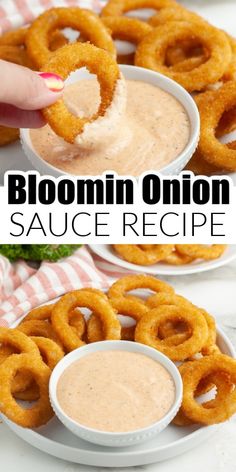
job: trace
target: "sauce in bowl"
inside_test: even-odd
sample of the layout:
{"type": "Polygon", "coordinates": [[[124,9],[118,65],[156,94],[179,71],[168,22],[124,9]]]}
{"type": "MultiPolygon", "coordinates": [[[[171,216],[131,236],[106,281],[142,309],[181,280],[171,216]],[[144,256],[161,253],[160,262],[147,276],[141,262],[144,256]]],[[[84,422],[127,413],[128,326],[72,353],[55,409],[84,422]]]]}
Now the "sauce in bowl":
{"type": "Polygon", "coordinates": [[[168,412],[174,403],[176,394],[174,381],[169,371],[158,362],[143,354],[125,351],[114,351],[100,351],[88,354],[77,360],[64,370],[57,383],[57,400],[62,410],[74,421],[89,428],[97,430],[116,433],[133,431],[147,427],[164,417],[168,412]]]}
{"type": "MultiPolygon", "coordinates": [[[[120,174],[137,176],[148,170],[160,170],[174,160],[185,149],[190,137],[190,124],[188,115],[182,104],[172,95],[158,87],[146,82],[131,80],[125,80],[125,87],[128,98],[122,115],[118,118],[114,109],[112,114],[115,124],[111,119],[104,128],[104,133],[98,138],[100,131],[100,125],[97,119],[97,126],[91,129],[91,138],[89,142],[69,144],[55,134],[48,124],[40,129],[34,129],[30,131],[30,135],[33,147],[36,153],[45,161],[64,172],[74,175],[98,175],[108,170],[112,170],[120,174]]],[[[98,82],[94,79],[90,80],[84,79],[65,87],[64,98],[66,104],[72,113],[78,116],[92,116],[98,108],[100,100],[99,87],[98,82]]],[[[122,87],[117,96],[117,103],[112,103],[115,108],[124,91],[122,87]]]]}

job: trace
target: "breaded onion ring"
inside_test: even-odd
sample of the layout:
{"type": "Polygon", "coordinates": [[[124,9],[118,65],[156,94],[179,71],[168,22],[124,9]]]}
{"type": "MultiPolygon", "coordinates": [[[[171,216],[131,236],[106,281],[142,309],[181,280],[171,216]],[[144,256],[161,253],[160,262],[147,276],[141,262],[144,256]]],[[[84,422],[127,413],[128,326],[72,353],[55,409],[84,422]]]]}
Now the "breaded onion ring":
{"type": "Polygon", "coordinates": [[[71,327],[68,322],[68,314],[74,309],[78,307],[85,307],[89,309],[98,316],[102,323],[105,334],[105,340],[114,339],[120,339],[121,327],[115,312],[109,303],[102,297],[85,289],[74,291],[63,296],[55,305],[52,314],[51,319],[53,327],[68,352],[85,344],[78,336],[71,327]]]}
{"type": "Polygon", "coordinates": [[[215,244],[207,246],[208,245],[198,244],[184,244],[182,245],[180,244],[176,246],[179,253],[193,258],[196,259],[213,260],[219,258],[225,252],[227,245],[221,244],[215,244]]]}
{"type": "Polygon", "coordinates": [[[196,101],[200,115],[201,127],[200,138],[197,152],[200,154],[207,164],[215,166],[225,170],[232,171],[236,170],[236,160],[235,143],[229,144],[222,144],[217,138],[216,134],[219,123],[225,112],[229,111],[236,107],[236,82],[226,82],[223,86],[216,90],[207,92],[196,97],[196,101]]]}
{"type": "Polygon", "coordinates": [[[181,21],[171,21],[154,29],[151,33],[146,36],[142,42],[138,45],[135,56],[135,65],[147,68],[161,73],[171,78],[176,81],[189,91],[199,91],[216,82],[220,79],[226,70],[230,62],[232,55],[230,44],[224,32],[220,31],[206,23],[201,23],[200,28],[198,23],[193,23],[181,21]],[[179,41],[187,40],[192,38],[198,40],[203,47],[209,52],[209,57],[206,62],[191,70],[185,71],[177,72],[165,65],[166,52],[168,48],[174,45],[179,41]]]}
{"type": "MultiPolygon", "coordinates": [[[[145,305],[137,304],[136,300],[132,300],[127,298],[128,299],[118,299],[110,300],[111,304],[116,311],[117,315],[121,315],[130,317],[137,321],[146,313],[148,312],[148,308],[145,305]]],[[[93,313],[90,317],[87,323],[87,337],[89,343],[100,341],[105,339],[105,337],[102,324],[99,318],[93,313]]],[[[121,326],[121,340],[134,340],[134,334],[135,326],[121,326]]]]}
{"type": "Polygon", "coordinates": [[[172,7],[177,8],[179,4],[173,0],[109,0],[103,8],[101,12],[101,17],[115,16],[120,16],[124,14],[133,10],[142,9],[148,9],[148,8],[156,10],[160,12],[162,10],[168,7],[172,7]]]}
{"type": "Polygon", "coordinates": [[[181,373],[183,382],[183,393],[182,410],[185,416],[190,419],[195,423],[208,424],[208,425],[222,422],[227,420],[230,416],[236,412],[236,391],[235,387],[236,381],[236,360],[222,354],[217,354],[212,356],[208,356],[193,362],[188,363],[188,368],[184,368],[181,373]],[[230,382],[234,385],[234,389],[227,394],[226,394],[225,390],[219,399],[219,393],[223,387],[222,383],[219,383],[216,397],[212,406],[208,407],[197,403],[194,397],[194,393],[199,383],[203,378],[212,374],[217,374],[221,372],[229,376],[230,382]]]}
{"type": "Polygon", "coordinates": [[[11,355],[6,361],[0,365],[0,376],[1,380],[0,399],[0,409],[2,413],[15,423],[24,427],[32,428],[40,426],[48,422],[53,416],[53,411],[50,404],[48,387],[51,370],[42,361],[38,356],[33,356],[29,354],[22,354],[20,355],[11,355]],[[40,391],[40,396],[38,401],[28,409],[24,408],[17,403],[13,397],[11,388],[13,379],[20,370],[28,373],[36,382],[40,391]]]}
{"type": "MultiPolygon", "coordinates": [[[[0,351],[0,364],[6,361],[12,354],[16,354],[29,353],[38,357],[40,356],[39,350],[33,341],[29,337],[15,329],[9,329],[0,327],[0,344],[1,342],[0,351]]],[[[17,374],[12,383],[12,392],[17,392],[22,390],[26,388],[30,384],[30,380],[24,372],[20,372],[22,373],[17,374]]]]}
{"type": "Polygon", "coordinates": [[[100,87],[101,102],[98,111],[91,117],[83,118],[73,115],[67,108],[62,98],[54,104],[44,109],[43,114],[46,119],[56,134],[57,134],[70,143],[74,143],[78,135],[82,133],[86,124],[90,123],[100,117],[105,115],[113,100],[117,84],[120,78],[120,73],[117,64],[107,52],[90,44],[84,43],[79,43],[71,45],[65,46],[55,52],[53,56],[48,63],[44,64],[42,71],[56,73],[65,80],[72,71],[85,66],[92,73],[96,74],[100,87]]]}
{"type": "Polygon", "coordinates": [[[32,341],[36,344],[38,348],[43,361],[52,371],[54,368],[57,364],[64,356],[64,352],[60,346],[54,341],[51,339],[38,336],[31,336],[32,341]]]}
{"type": "Polygon", "coordinates": [[[140,247],[139,245],[125,244],[114,244],[113,247],[116,253],[125,260],[131,263],[139,265],[147,266],[155,264],[163,260],[171,254],[173,249],[173,245],[163,244],[155,245],[155,244],[148,248],[140,247]]]}
{"type": "Polygon", "coordinates": [[[160,351],[174,361],[182,361],[199,352],[206,343],[208,335],[208,329],[206,321],[203,315],[199,311],[191,307],[184,307],[184,309],[178,306],[167,306],[163,305],[153,309],[141,318],[136,327],[135,332],[135,341],[146,344],[160,351]],[[191,328],[191,336],[180,344],[176,345],[169,345],[166,341],[159,338],[159,326],[169,321],[178,322],[184,322],[191,328]]]}
{"type": "MultiPolygon", "coordinates": [[[[125,17],[104,17],[102,20],[104,24],[107,28],[111,35],[114,41],[117,39],[123,41],[127,41],[137,46],[150,31],[152,31],[152,27],[146,23],[137,19],[125,17]]],[[[120,58],[119,63],[124,63],[124,60],[126,60],[126,56],[128,56],[128,63],[131,64],[134,62],[134,53],[127,55],[123,54],[117,57],[120,58]]]]}
{"type": "MultiPolygon", "coordinates": [[[[231,393],[233,385],[230,381],[230,377],[223,372],[216,372],[205,377],[201,379],[194,393],[194,398],[197,398],[213,389],[215,386],[217,389],[217,396],[213,399],[209,401],[202,403],[203,408],[213,408],[217,406],[221,402],[225,400],[225,397],[231,393]]],[[[173,421],[174,424],[178,426],[187,426],[193,424],[194,422],[184,414],[181,407],[173,421]]],[[[188,370],[190,363],[186,363],[181,365],[179,368],[181,376],[183,372],[188,370]]]]}
{"type": "MultiPolygon", "coordinates": [[[[26,39],[27,50],[30,57],[37,65],[40,69],[49,60],[52,55],[50,48],[50,39],[52,32],[68,27],[80,32],[90,43],[100,48],[105,50],[115,58],[115,47],[111,38],[107,30],[99,18],[91,11],[77,7],[67,8],[59,8],[61,7],[48,10],[38,17],[29,28],[26,39]]],[[[79,49],[76,54],[80,54],[79,49]]],[[[64,61],[65,57],[60,59],[64,61]]]]}
{"type": "Polygon", "coordinates": [[[61,345],[60,340],[53,328],[47,321],[41,320],[30,320],[26,321],[22,320],[24,321],[19,325],[17,329],[22,332],[28,336],[38,336],[51,339],[52,340],[58,344],[61,345]]]}
{"type": "MultiPolygon", "coordinates": [[[[131,275],[125,276],[116,281],[110,288],[108,292],[108,298],[112,300],[112,304],[115,301],[113,300],[123,298],[121,299],[125,300],[127,296],[130,297],[127,292],[138,289],[145,289],[156,292],[156,293],[161,292],[174,293],[174,289],[170,285],[163,281],[151,276],[140,274],[142,275],[131,275]]],[[[146,302],[140,298],[131,296],[130,300],[136,300],[140,305],[146,302]]]]}

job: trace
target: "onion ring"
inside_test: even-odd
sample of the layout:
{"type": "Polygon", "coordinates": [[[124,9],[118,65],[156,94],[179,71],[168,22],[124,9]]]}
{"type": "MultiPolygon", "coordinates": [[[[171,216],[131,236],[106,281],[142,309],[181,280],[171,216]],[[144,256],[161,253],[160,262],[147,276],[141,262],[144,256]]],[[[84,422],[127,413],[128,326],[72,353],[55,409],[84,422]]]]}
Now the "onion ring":
{"type": "MultiPolygon", "coordinates": [[[[39,356],[39,351],[34,342],[24,334],[15,329],[0,328],[0,344],[1,342],[0,351],[0,365],[8,358],[13,354],[29,353],[33,355],[39,356]]],[[[12,393],[18,392],[26,388],[30,384],[30,380],[28,377],[28,375],[23,372],[17,374],[12,383],[12,393]]]]}
{"type": "Polygon", "coordinates": [[[178,251],[185,256],[193,257],[195,259],[213,260],[218,258],[222,256],[226,249],[227,245],[221,244],[214,244],[209,246],[205,245],[197,244],[182,244],[184,245],[179,244],[181,245],[176,245],[178,251]]]}
{"type": "Polygon", "coordinates": [[[0,411],[12,421],[17,424],[24,427],[32,428],[40,426],[48,422],[53,416],[53,411],[50,404],[48,387],[51,371],[41,360],[38,356],[33,356],[29,354],[23,354],[19,355],[12,355],[3,363],[0,366],[1,389],[0,390],[0,411]],[[22,370],[31,375],[34,379],[39,387],[40,393],[40,398],[35,404],[28,409],[25,409],[16,402],[12,395],[11,387],[12,381],[17,373],[22,370]]]}
{"type": "Polygon", "coordinates": [[[219,393],[222,387],[222,383],[219,384],[219,389],[213,404],[210,404],[210,408],[203,405],[198,404],[194,398],[194,393],[200,381],[205,377],[211,374],[222,372],[229,376],[230,381],[235,387],[236,381],[236,361],[228,356],[221,354],[217,354],[217,355],[205,357],[196,361],[189,363],[188,368],[184,368],[182,373],[183,387],[184,385],[182,408],[183,413],[195,423],[199,423],[208,425],[222,422],[227,420],[230,416],[236,412],[236,389],[235,389],[226,395],[225,392],[219,399],[219,393]]]}
{"type": "MultiPolygon", "coordinates": [[[[214,318],[208,313],[204,310],[194,305],[186,299],[178,295],[173,295],[164,293],[160,293],[152,296],[148,298],[146,302],[147,306],[152,309],[164,305],[170,305],[177,306],[185,310],[185,308],[192,308],[196,310],[203,315],[206,321],[208,329],[208,336],[206,342],[201,351],[202,355],[208,355],[216,351],[216,326],[214,318]]],[[[185,323],[177,321],[177,323],[173,323],[169,322],[165,323],[159,327],[158,333],[160,338],[165,340],[168,345],[176,345],[180,344],[186,340],[191,336],[191,331],[185,323]]]]}
{"type": "Polygon", "coordinates": [[[125,260],[131,263],[139,265],[143,265],[147,266],[155,264],[158,262],[163,260],[170,255],[173,249],[173,245],[169,244],[152,245],[152,248],[143,248],[138,245],[126,244],[116,244],[112,246],[117,254],[125,260]]]}
{"type": "Polygon", "coordinates": [[[64,356],[64,352],[60,346],[54,341],[51,339],[38,336],[31,336],[32,341],[36,344],[38,348],[43,361],[52,371],[54,368],[57,364],[64,356]]]}
{"type": "MultiPolygon", "coordinates": [[[[201,379],[194,393],[194,398],[197,398],[213,389],[215,386],[217,389],[217,399],[215,398],[202,404],[203,408],[214,408],[219,402],[224,401],[225,397],[232,392],[232,384],[228,375],[223,372],[216,372],[205,377],[201,379]]],[[[183,411],[181,407],[173,421],[174,424],[180,426],[187,426],[193,424],[193,421],[186,416],[183,411]]],[[[181,375],[184,371],[188,370],[189,363],[185,363],[179,367],[181,375]]]]}
{"type": "Polygon", "coordinates": [[[43,320],[30,320],[26,321],[22,320],[24,321],[17,327],[18,330],[22,332],[28,336],[32,336],[36,337],[37,336],[51,339],[59,345],[61,346],[60,338],[59,338],[51,325],[47,322],[43,320]]]}
{"type": "MultiPolygon", "coordinates": [[[[144,305],[138,304],[134,301],[130,299],[122,299],[118,299],[110,300],[111,304],[116,311],[117,315],[121,315],[130,317],[137,321],[146,313],[148,312],[148,308],[144,305]]],[[[87,335],[89,343],[100,341],[105,339],[102,324],[99,318],[93,313],[90,317],[87,323],[87,335]]],[[[134,340],[134,334],[135,326],[121,326],[121,340],[134,340]]]]}
{"type": "MultiPolygon", "coordinates": [[[[50,37],[53,32],[64,28],[69,27],[78,31],[92,44],[93,44],[99,48],[106,50],[109,54],[115,58],[115,47],[111,38],[107,30],[100,19],[91,11],[77,7],[67,8],[59,8],[61,7],[48,10],[38,17],[29,28],[26,39],[27,50],[29,55],[40,69],[53,55],[50,49],[50,37]]],[[[80,54],[80,50],[78,50],[78,55],[80,54]]],[[[62,61],[67,59],[61,58],[62,61]]]]}
{"type": "Polygon", "coordinates": [[[178,4],[173,0],[109,0],[103,8],[101,12],[101,17],[115,17],[120,16],[132,10],[142,9],[149,8],[159,11],[159,12],[164,9],[168,7],[172,7],[177,8],[178,4]]]}
{"type": "Polygon", "coordinates": [[[220,31],[206,23],[202,22],[199,27],[198,23],[192,23],[181,21],[172,21],[160,26],[147,35],[142,42],[138,45],[135,56],[135,65],[147,68],[162,73],[176,81],[189,91],[199,91],[216,82],[222,77],[230,62],[232,55],[230,44],[224,32],[220,31]],[[209,53],[209,57],[206,62],[200,65],[192,70],[184,72],[176,72],[164,64],[167,49],[179,41],[186,40],[191,38],[198,39],[201,44],[209,53]]]}
{"type": "Polygon", "coordinates": [[[78,307],[85,307],[89,309],[101,319],[104,331],[105,331],[105,339],[120,339],[120,335],[121,329],[120,324],[113,309],[108,301],[107,301],[100,296],[85,289],[74,291],[63,296],[55,305],[52,314],[51,319],[53,327],[68,352],[85,344],[78,336],[70,326],[68,322],[68,313],[78,307]]]}
{"type": "MultiPolygon", "coordinates": [[[[104,17],[102,20],[104,24],[108,30],[114,40],[119,39],[117,40],[127,41],[137,46],[150,31],[152,31],[152,27],[146,23],[137,19],[125,17],[104,17]]],[[[134,53],[131,54],[118,56],[123,61],[120,63],[123,63],[125,57],[128,56],[128,63],[133,65],[134,61],[134,53]]]]}
{"type": "MultiPolygon", "coordinates": [[[[108,292],[108,298],[112,300],[113,304],[115,299],[121,298],[125,300],[127,296],[127,292],[138,289],[147,289],[156,293],[161,292],[174,293],[174,289],[170,285],[163,281],[159,280],[154,277],[146,275],[130,275],[123,277],[116,281],[110,288],[108,292]]],[[[132,296],[131,300],[136,300],[138,303],[143,304],[146,302],[140,298],[132,296]]]]}
{"type": "Polygon", "coordinates": [[[137,324],[135,332],[135,341],[146,344],[159,350],[169,357],[171,360],[178,361],[182,361],[199,352],[206,343],[208,335],[208,329],[206,321],[203,315],[197,310],[191,307],[185,307],[183,311],[182,307],[169,305],[169,306],[163,305],[153,309],[147,314],[143,316],[137,324]],[[189,325],[191,329],[191,336],[182,343],[175,346],[169,345],[158,337],[159,325],[169,321],[182,321],[189,325]]]}
{"type": "Polygon", "coordinates": [[[219,89],[201,94],[195,99],[199,110],[201,123],[201,130],[198,148],[198,152],[207,163],[225,170],[232,171],[236,170],[236,153],[234,148],[234,144],[223,144],[217,139],[216,132],[217,128],[224,113],[236,107],[236,82],[231,81],[224,84],[219,89]]]}
{"type": "Polygon", "coordinates": [[[92,45],[87,43],[79,43],[71,45],[65,46],[56,51],[50,61],[44,65],[43,71],[55,73],[62,77],[64,80],[68,77],[69,73],[84,66],[88,68],[90,72],[96,74],[100,85],[101,101],[98,112],[91,117],[87,118],[80,118],[70,113],[62,99],[59,100],[54,104],[48,107],[43,110],[43,115],[50,125],[54,132],[70,143],[74,143],[78,135],[83,132],[85,125],[95,120],[100,116],[104,116],[107,110],[110,106],[113,100],[117,83],[120,78],[120,73],[117,64],[107,52],[92,45]]]}

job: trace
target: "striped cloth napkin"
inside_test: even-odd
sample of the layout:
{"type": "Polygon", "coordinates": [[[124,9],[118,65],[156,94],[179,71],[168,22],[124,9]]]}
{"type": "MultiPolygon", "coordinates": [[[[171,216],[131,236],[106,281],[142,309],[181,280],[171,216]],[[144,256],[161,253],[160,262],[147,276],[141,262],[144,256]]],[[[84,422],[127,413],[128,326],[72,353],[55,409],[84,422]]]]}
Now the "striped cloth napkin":
{"type": "Polygon", "coordinates": [[[85,287],[94,287],[99,289],[106,290],[114,280],[128,273],[125,269],[119,268],[96,255],[91,253],[85,246],[75,251],[73,255],[55,263],[43,262],[38,270],[21,261],[12,264],[4,257],[0,255],[0,326],[9,326],[33,308],[56,298],[69,291],[85,287]]]}
{"type": "Polygon", "coordinates": [[[47,9],[57,6],[60,7],[66,7],[79,6],[83,8],[87,8],[92,9],[97,12],[101,9],[103,2],[102,0],[33,0],[0,0],[0,34],[8,30],[20,27],[31,22],[36,17],[40,14],[47,9]]]}

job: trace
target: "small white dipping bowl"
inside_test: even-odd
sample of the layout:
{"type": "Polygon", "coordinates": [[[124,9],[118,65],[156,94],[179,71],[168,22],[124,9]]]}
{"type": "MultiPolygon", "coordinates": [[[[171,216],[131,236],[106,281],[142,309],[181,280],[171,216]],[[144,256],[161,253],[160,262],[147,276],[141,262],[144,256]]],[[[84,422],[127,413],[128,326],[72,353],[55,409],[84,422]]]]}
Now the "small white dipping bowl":
{"type": "MultiPolygon", "coordinates": [[[[184,88],[174,81],[159,73],[143,68],[127,65],[121,65],[120,69],[126,79],[146,82],[159,87],[173,96],[182,104],[188,115],[190,124],[190,137],[187,145],[181,153],[171,162],[166,166],[158,171],[165,175],[171,175],[178,174],[185,166],[192,156],[198,144],[200,129],[200,120],[197,107],[192,97],[184,88]]],[[[52,175],[55,177],[66,175],[68,174],[44,161],[36,152],[33,147],[30,137],[30,129],[21,129],[20,133],[23,150],[33,166],[43,175],[52,175]]],[[[66,85],[71,84],[83,79],[92,79],[94,76],[90,74],[85,68],[81,68],[66,79],[66,85]]],[[[149,170],[157,170],[154,168],[149,170]]],[[[114,169],[106,169],[110,171],[114,169]]]]}
{"type": "Polygon", "coordinates": [[[64,357],[57,365],[53,371],[50,379],[49,390],[50,399],[54,412],[63,424],[73,433],[81,438],[94,444],[113,447],[125,447],[140,443],[150,439],[162,431],[170,423],[177,413],[180,407],[182,400],[182,380],[179,372],[175,364],[164,355],[158,351],[145,345],[126,341],[103,341],[84,346],[73,351],[64,357]],[[118,433],[101,431],[87,427],[75,421],[64,412],[59,403],[57,397],[57,385],[60,377],[66,368],[79,359],[89,354],[100,351],[114,351],[114,350],[140,353],[145,355],[160,363],[163,367],[167,369],[173,379],[175,386],[175,400],[172,406],[165,416],[161,419],[147,427],[130,432],[118,433]]]}

